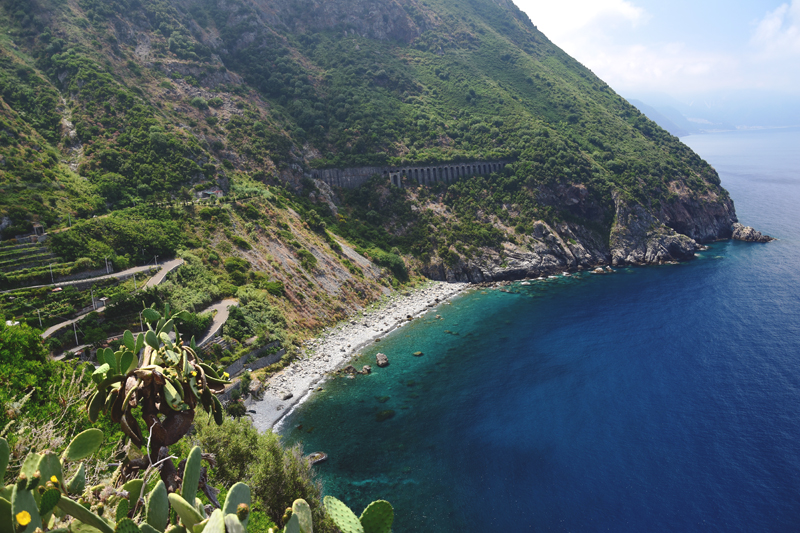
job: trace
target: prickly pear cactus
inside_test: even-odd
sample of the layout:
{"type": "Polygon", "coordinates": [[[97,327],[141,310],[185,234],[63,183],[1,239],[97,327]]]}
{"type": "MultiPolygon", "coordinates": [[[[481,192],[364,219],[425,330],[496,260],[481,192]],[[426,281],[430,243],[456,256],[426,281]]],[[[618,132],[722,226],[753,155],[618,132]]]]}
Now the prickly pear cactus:
{"type": "MultiPolygon", "coordinates": [[[[237,515],[239,504],[246,504],[248,507],[248,511],[251,503],[250,489],[246,484],[239,482],[231,487],[222,508],[223,515],[227,518],[228,515],[237,515]]],[[[248,520],[248,515],[242,520],[240,520],[241,524],[246,528],[248,520]]]]}
{"type": "Polygon", "coordinates": [[[52,488],[46,490],[42,495],[39,507],[39,513],[43,517],[51,512],[55,508],[61,497],[61,493],[58,489],[52,488]]]}
{"type": "Polygon", "coordinates": [[[193,447],[188,456],[185,464],[181,489],[181,496],[188,502],[194,502],[198,487],[199,480],[201,472],[201,460],[202,456],[201,449],[197,446],[193,447]]]}
{"type": "Polygon", "coordinates": [[[298,519],[298,523],[301,533],[313,533],[313,524],[312,515],[310,507],[306,501],[302,499],[298,499],[293,502],[292,509],[292,516],[296,516],[298,519]]]}
{"type": "Polygon", "coordinates": [[[85,468],[84,463],[81,463],[78,469],[70,480],[67,485],[67,491],[71,494],[82,494],[85,488],[86,480],[85,468]]]}
{"type": "Polygon", "coordinates": [[[130,508],[130,504],[128,499],[122,499],[119,503],[116,509],[115,516],[118,525],[119,527],[119,523],[126,519],[130,508]]]}
{"type": "Polygon", "coordinates": [[[194,506],[188,502],[181,496],[171,492],[168,496],[169,502],[180,518],[183,525],[190,529],[195,525],[203,521],[204,517],[200,514],[194,506]]]}
{"type": "Polygon", "coordinates": [[[116,523],[115,533],[140,533],[139,526],[132,520],[128,518],[123,518],[116,523]]]}
{"type": "Polygon", "coordinates": [[[2,485],[9,459],[10,453],[9,446],[5,438],[0,438],[0,485],[2,485]]]}
{"type": "MultiPolygon", "coordinates": [[[[19,482],[14,486],[10,503],[11,503],[12,522],[14,526],[14,531],[18,533],[33,533],[37,528],[41,528],[42,523],[37,504],[32,492],[20,486],[24,483],[19,482]]],[[[27,485],[27,478],[23,482],[27,485]]]]}
{"type": "Polygon", "coordinates": [[[394,516],[394,512],[390,503],[384,500],[380,500],[370,503],[362,513],[359,519],[364,529],[365,533],[390,533],[394,516]]]}
{"type": "Polygon", "coordinates": [[[324,501],[324,506],[328,514],[343,533],[365,533],[364,529],[358,517],[341,501],[331,496],[325,496],[324,501]]]}
{"type": "Polygon", "coordinates": [[[101,430],[95,428],[91,428],[82,432],[75,437],[64,452],[62,458],[67,461],[77,461],[85,458],[91,455],[100,448],[103,441],[104,436],[101,430]]]}
{"type": "Polygon", "coordinates": [[[166,489],[164,482],[160,480],[149,494],[147,498],[145,522],[158,531],[164,533],[169,519],[169,502],[166,489]]]}

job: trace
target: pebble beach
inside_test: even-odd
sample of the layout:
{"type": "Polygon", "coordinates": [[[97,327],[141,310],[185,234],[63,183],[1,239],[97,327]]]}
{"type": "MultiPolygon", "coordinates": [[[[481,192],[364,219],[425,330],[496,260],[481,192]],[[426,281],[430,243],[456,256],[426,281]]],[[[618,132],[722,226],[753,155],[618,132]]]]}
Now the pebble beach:
{"type": "Polygon", "coordinates": [[[306,343],[304,353],[295,361],[267,381],[263,399],[255,402],[249,407],[255,427],[260,431],[277,429],[282,418],[295,407],[301,403],[321,385],[330,373],[344,367],[365,346],[401,327],[435,307],[456,296],[468,288],[469,283],[432,282],[419,289],[395,294],[386,299],[377,309],[367,311],[327,330],[318,337],[306,343]]]}

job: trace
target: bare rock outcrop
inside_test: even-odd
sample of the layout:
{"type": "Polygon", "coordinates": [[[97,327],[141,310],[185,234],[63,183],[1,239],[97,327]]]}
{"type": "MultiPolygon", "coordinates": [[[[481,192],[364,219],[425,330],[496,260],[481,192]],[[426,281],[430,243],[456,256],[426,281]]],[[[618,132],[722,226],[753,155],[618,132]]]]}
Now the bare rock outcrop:
{"type": "Polygon", "coordinates": [[[771,241],[775,239],[767,235],[765,235],[751,227],[743,225],[739,223],[734,223],[732,226],[732,239],[748,242],[758,242],[763,243],[771,241]]]}

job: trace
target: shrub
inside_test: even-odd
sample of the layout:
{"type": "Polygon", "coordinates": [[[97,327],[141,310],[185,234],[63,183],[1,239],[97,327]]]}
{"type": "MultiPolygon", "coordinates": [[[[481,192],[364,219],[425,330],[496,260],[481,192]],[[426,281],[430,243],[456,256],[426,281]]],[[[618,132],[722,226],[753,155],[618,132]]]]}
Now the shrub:
{"type": "Polygon", "coordinates": [[[272,521],[279,523],[286,508],[290,506],[295,498],[304,498],[311,507],[314,517],[314,531],[331,532],[336,531],[329,519],[324,518],[320,498],[321,487],[313,477],[301,447],[297,446],[287,449],[281,446],[278,436],[271,432],[259,433],[248,418],[244,417],[237,420],[226,419],[222,426],[217,426],[202,416],[195,419],[195,434],[193,438],[205,452],[216,454],[217,466],[209,474],[213,482],[228,485],[241,481],[250,487],[254,506],[259,503],[272,521]]]}

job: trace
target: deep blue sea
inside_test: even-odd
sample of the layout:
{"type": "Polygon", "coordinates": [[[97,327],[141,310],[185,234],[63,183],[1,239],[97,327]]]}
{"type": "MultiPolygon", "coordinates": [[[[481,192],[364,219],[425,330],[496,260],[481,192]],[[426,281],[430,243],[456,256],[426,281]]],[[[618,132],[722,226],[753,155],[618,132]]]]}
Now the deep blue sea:
{"type": "Polygon", "coordinates": [[[373,364],[374,374],[353,379],[336,379],[287,418],[282,431],[287,443],[302,441],[307,451],[326,450],[331,459],[317,467],[327,493],[341,498],[359,513],[372,499],[389,499],[396,511],[395,532],[642,531],[800,531],[800,129],[696,135],[682,139],[716,168],[735,202],[740,221],[780,239],[769,244],[717,243],[693,262],[676,266],[619,269],[613,276],[582,275],[511,287],[512,292],[474,291],[440,307],[371,347],[356,364],[373,364]],[[388,355],[391,365],[383,370],[374,366],[374,354],[380,350],[388,355]],[[395,416],[378,422],[379,413],[390,410],[395,416]]]}

